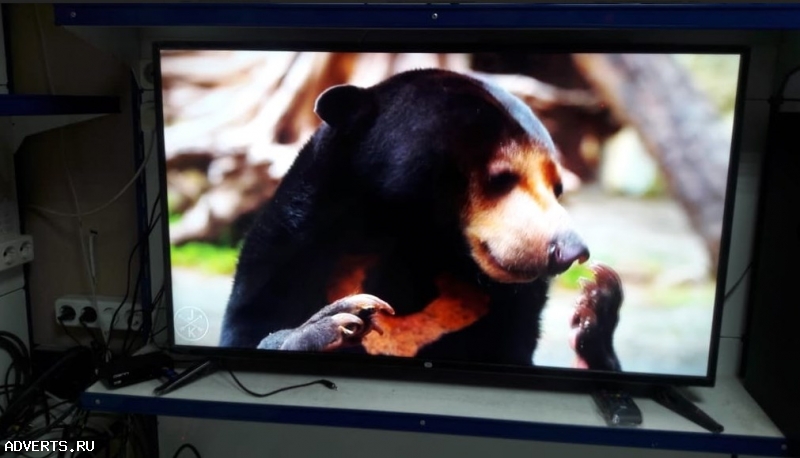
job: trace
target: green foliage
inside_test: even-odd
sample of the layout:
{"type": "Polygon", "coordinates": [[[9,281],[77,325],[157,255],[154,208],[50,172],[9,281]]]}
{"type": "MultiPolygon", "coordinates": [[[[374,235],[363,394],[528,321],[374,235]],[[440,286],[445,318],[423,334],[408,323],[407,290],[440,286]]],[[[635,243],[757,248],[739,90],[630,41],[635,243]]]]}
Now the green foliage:
{"type": "Polygon", "coordinates": [[[172,191],[169,188],[167,191],[167,204],[168,210],[170,215],[179,215],[183,212],[178,211],[178,201],[182,198],[179,194],[172,191]]]}
{"type": "Polygon", "coordinates": [[[193,242],[178,246],[171,246],[171,261],[174,266],[188,268],[210,274],[224,275],[228,276],[234,274],[239,254],[239,247],[222,246],[205,243],[193,242]]]}
{"type": "Polygon", "coordinates": [[[559,286],[573,290],[580,290],[580,278],[590,279],[594,278],[594,275],[590,268],[585,264],[574,263],[572,267],[556,278],[559,286]]]}

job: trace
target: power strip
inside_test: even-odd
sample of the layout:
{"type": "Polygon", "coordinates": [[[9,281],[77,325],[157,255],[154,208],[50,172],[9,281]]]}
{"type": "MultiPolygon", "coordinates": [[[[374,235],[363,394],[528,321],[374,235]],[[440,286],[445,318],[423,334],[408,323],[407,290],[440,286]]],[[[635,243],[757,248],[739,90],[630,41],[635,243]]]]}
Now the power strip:
{"type": "Polygon", "coordinates": [[[128,330],[130,318],[130,329],[136,331],[142,327],[142,311],[140,306],[132,307],[131,302],[127,301],[120,306],[123,298],[119,297],[97,296],[96,307],[93,303],[91,296],[75,295],[69,295],[56,299],[55,304],[55,318],[65,326],[72,327],[81,327],[98,328],[105,332],[109,331],[115,312],[114,330],[128,330]],[[81,324],[82,316],[84,318],[81,324]]]}
{"type": "Polygon", "coordinates": [[[25,263],[30,262],[34,259],[33,240],[31,236],[27,235],[23,235],[5,239],[0,239],[0,271],[7,270],[25,263]]]}

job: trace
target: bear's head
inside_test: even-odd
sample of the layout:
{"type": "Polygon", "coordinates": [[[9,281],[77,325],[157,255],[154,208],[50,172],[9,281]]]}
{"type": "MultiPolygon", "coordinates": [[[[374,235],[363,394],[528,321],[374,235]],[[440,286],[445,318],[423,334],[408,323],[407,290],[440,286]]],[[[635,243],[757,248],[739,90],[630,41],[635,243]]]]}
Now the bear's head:
{"type": "MultiPolygon", "coordinates": [[[[368,89],[343,84],[328,89],[317,100],[316,113],[346,147],[356,178],[367,187],[365,191],[389,205],[417,209],[419,215],[444,215],[436,221],[452,221],[462,235],[471,257],[482,271],[496,281],[506,283],[527,282],[565,272],[575,261],[584,262],[590,256],[587,247],[575,231],[559,198],[563,191],[556,147],[543,124],[521,100],[491,83],[454,72],[434,69],[404,72],[368,89]]],[[[424,224],[439,224],[429,219],[424,224]]]]}

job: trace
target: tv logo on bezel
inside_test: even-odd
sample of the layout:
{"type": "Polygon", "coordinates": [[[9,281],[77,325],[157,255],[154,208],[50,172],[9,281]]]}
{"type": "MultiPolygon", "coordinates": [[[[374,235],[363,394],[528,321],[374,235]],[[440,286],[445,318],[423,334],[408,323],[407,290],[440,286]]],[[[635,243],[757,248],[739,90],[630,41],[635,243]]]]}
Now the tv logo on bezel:
{"type": "Polygon", "coordinates": [[[183,339],[189,341],[197,341],[203,338],[208,333],[209,327],[209,321],[207,315],[199,308],[190,306],[186,306],[175,312],[174,319],[175,333],[183,339]]]}

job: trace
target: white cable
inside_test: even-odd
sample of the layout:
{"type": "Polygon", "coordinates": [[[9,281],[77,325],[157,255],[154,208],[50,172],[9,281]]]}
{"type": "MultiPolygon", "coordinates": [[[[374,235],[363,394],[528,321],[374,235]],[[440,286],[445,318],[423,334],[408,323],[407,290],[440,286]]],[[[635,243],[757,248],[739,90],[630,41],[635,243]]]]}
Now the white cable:
{"type": "MultiPolygon", "coordinates": [[[[97,213],[107,208],[121,198],[125,193],[136,181],[145,169],[154,149],[156,139],[154,133],[154,137],[146,156],[134,175],[123,187],[118,193],[113,196],[110,200],[94,209],[82,213],[76,204],[76,213],[68,213],[50,209],[34,205],[29,206],[30,208],[56,216],[65,217],[81,218],[87,216],[97,213]]],[[[41,24],[38,5],[35,9],[35,13],[40,41],[43,54],[43,61],[45,69],[48,86],[51,95],[55,94],[53,83],[52,81],[43,29],[41,24]]],[[[70,177],[70,186],[72,186],[70,177]]]]}
{"type": "MultiPolygon", "coordinates": [[[[60,155],[72,197],[76,212],[75,214],[78,221],[78,237],[80,242],[81,256],[83,260],[84,266],[89,277],[92,305],[97,311],[97,288],[96,279],[93,275],[83,235],[83,222],[79,199],[66,158],[63,129],[59,129],[59,137],[60,155]]],[[[39,37],[48,88],[51,95],[55,94],[49,63],[46,43],[40,17],[38,5],[35,5],[35,15],[39,37]]],[[[108,358],[108,351],[105,357],[108,358]]],[[[108,344],[106,340],[106,348],[108,344]]]]}
{"type": "MultiPolygon", "coordinates": [[[[81,255],[84,263],[84,267],[89,277],[90,283],[92,301],[92,305],[97,311],[96,279],[92,272],[91,263],[87,254],[87,249],[83,234],[83,218],[77,217],[79,229],[78,237],[81,245],[81,255]]],[[[63,130],[61,130],[59,135],[60,139],[61,153],[62,162],[68,182],[70,190],[77,213],[80,213],[80,205],[78,196],[66,158],[63,135],[63,130]]]]}
{"type": "Polygon", "coordinates": [[[120,199],[133,185],[145,169],[153,152],[155,141],[152,141],[150,145],[148,152],[143,161],[132,178],[125,184],[121,190],[105,203],[91,210],[84,212],[76,211],[76,213],[68,213],[50,209],[34,205],[29,206],[29,208],[45,213],[56,216],[64,217],[79,218],[95,214],[104,210],[120,199]]]}
{"type": "Polygon", "coordinates": [[[96,248],[95,250],[96,243],[97,231],[91,230],[89,237],[89,254],[90,270],[90,274],[96,284],[97,282],[96,256],[96,248]]]}
{"type": "MultiPolygon", "coordinates": [[[[90,236],[89,254],[87,256],[87,249],[83,234],[83,217],[101,212],[119,200],[136,182],[146,168],[153,153],[157,139],[154,131],[152,139],[145,157],[133,176],[109,201],[91,210],[82,212],[80,206],[79,200],[72,176],[67,164],[63,135],[63,130],[60,130],[61,156],[63,165],[75,208],[75,213],[68,213],[33,205],[28,208],[55,216],[77,218],[79,229],[78,235],[81,246],[81,255],[90,281],[92,305],[97,310],[97,283],[94,235],[90,236]]],[[[50,70],[45,39],[38,8],[36,8],[35,13],[48,86],[51,94],[55,93],[50,70]]],[[[107,350],[104,356],[107,360],[112,356],[109,346],[110,335],[113,328],[113,323],[110,328],[101,332],[107,350]]]]}

